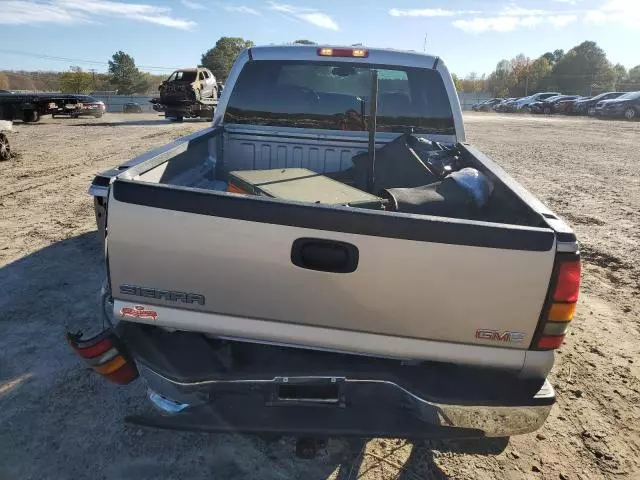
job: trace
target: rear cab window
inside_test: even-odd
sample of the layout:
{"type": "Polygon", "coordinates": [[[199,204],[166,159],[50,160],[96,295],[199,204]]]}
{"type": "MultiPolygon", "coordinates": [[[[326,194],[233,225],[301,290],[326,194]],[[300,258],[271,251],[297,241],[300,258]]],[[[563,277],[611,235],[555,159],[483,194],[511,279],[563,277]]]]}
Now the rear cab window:
{"type": "Polygon", "coordinates": [[[231,94],[225,113],[224,122],[228,124],[243,124],[336,130],[367,131],[370,113],[372,70],[377,70],[379,78],[377,124],[377,131],[449,134],[455,134],[454,120],[445,86],[439,73],[432,69],[342,62],[277,61],[262,60],[247,63],[241,72],[231,94]]]}

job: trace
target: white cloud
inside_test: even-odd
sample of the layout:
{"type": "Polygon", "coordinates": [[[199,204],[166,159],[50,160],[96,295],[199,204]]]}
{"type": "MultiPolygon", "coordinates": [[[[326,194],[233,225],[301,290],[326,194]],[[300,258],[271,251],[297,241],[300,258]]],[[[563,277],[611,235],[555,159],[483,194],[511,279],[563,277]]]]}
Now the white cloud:
{"type": "Polygon", "coordinates": [[[517,17],[526,16],[533,16],[546,15],[552,12],[546,10],[534,9],[530,9],[524,8],[514,4],[506,6],[499,12],[499,15],[504,16],[519,16],[517,17]]]}
{"type": "Polygon", "coordinates": [[[587,11],[584,19],[585,23],[594,25],[611,24],[620,24],[634,28],[640,28],[640,1],[636,0],[608,0],[601,4],[599,8],[587,11]]]}
{"type": "Polygon", "coordinates": [[[469,33],[482,33],[488,31],[506,32],[515,30],[518,26],[521,20],[517,17],[499,16],[497,17],[479,17],[468,20],[457,20],[451,23],[453,26],[469,33]]]}
{"type": "Polygon", "coordinates": [[[576,21],[579,17],[573,12],[523,8],[515,4],[510,4],[501,9],[498,13],[488,16],[476,17],[469,19],[461,19],[451,22],[453,26],[469,33],[482,33],[490,31],[503,32],[509,32],[521,28],[527,28],[531,29],[548,25],[558,28],[564,27],[576,21]]]}
{"type": "Polygon", "coordinates": [[[403,9],[393,8],[388,11],[389,15],[397,17],[442,17],[455,16],[465,14],[476,14],[481,12],[475,11],[468,11],[446,10],[439,8],[413,9],[403,9]]]}
{"type": "Polygon", "coordinates": [[[577,21],[578,18],[577,15],[569,14],[563,15],[553,15],[546,18],[553,26],[557,28],[561,28],[566,26],[577,21]]]}
{"type": "Polygon", "coordinates": [[[51,23],[56,24],[66,24],[87,23],[89,20],[86,16],[78,12],[70,11],[58,6],[50,4],[36,4],[32,2],[24,0],[10,0],[2,3],[2,13],[0,16],[0,24],[18,25],[25,24],[51,23]]]}
{"type": "MultiPolygon", "coordinates": [[[[496,12],[485,12],[483,16],[457,19],[451,23],[455,27],[471,33],[481,33],[490,31],[507,32],[522,28],[535,28],[549,26],[556,28],[563,28],[582,19],[586,24],[593,25],[615,24],[627,26],[634,28],[640,28],[640,0],[601,0],[599,7],[588,9],[584,8],[536,9],[524,8],[514,3],[509,4],[496,12]]],[[[580,4],[585,0],[553,0],[553,2],[572,6],[580,4]]]]}
{"type": "Polygon", "coordinates": [[[303,21],[319,27],[334,30],[339,30],[337,23],[328,15],[313,8],[299,7],[272,1],[268,3],[270,9],[284,14],[290,18],[303,21]]]}
{"type": "Polygon", "coordinates": [[[171,17],[171,8],[155,6],[148,4],[140,4],[103,0],[10,0],[2,2],[2,15],[0,15],[0,24],[26,24],[30,25],[40,23],[71,24],[95,22],[99,17],[116,17],[161,25],[173,28],[186,29],[196,26],[195,22],[171,17]]]}
{"type": "Polygon", "coordinates": [[[245,14],[257,15],[261,15],[260,12],[253,8],[241,5],[239,6],[234,6],[228,5],[223,7],[226,11],[245,14]]]}
{"type": "Polygon", "coordinates": [[[190,0],[181,0],[182,5],[186,7],[187,8],[194,10],[205,10],[206,8],[203,4],[190,0]]]}
{"type": "Polygon", "coordinates": [[[296,12],[297,8],[286,4],[282,4],[275,2],[271,1],[273,2],[269,2],[270,6],[270,9],[281,12],[286,13],[292,13],[296,12]]]}
{"type": "Polygon", "coordinates": [[[299,18],[319,27],[338,31],[338,26],[332,18],[326,14],[319,12],[313,13],[306,13],[298,14],[299,18]]]}

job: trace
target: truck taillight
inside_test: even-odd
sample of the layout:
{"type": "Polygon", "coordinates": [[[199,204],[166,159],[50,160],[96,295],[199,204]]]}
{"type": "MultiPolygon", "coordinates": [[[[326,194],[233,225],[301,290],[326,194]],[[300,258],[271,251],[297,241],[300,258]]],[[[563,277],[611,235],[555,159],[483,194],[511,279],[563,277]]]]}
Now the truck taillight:
{"type": "Polygon", "coordinates": [[[83,338],[82,333],[67,333],[67,341],[72,348],[78,353],[93,370],[113,382],[120,384],[125,384],[129,383],[137,378],[138,372],[135,363],[129,359],[117,338],[111,331],[106,330],[91,338],[87,339],[83,338]]]}
{"type": "Polygon", "coordinates": [[[317,56],[340,57],[349,57],[364,58],[368,57],[369,53],[367,49],[359,48],[332,48],[325,47],[317,49],[317,56]]]}
{"type": "Polygon", "coordinates": [[[554,272],[554,283],[548,306],[545,312],[542,332],[535,344],[536,349],[546,350],[559,348],[563,341],[570,322],[573,318],[579,293],[581,267],[579,254],[572,254],[559,256],[554,272]]]}

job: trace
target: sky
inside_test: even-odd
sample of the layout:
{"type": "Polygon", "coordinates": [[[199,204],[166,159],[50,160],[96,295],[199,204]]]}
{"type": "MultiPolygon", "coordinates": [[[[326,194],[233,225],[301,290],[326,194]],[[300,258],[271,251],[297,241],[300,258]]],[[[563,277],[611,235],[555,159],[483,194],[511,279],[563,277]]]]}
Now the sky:
{"type": "Polygon", "coordinates": [[[499,60],[522,53],[533,58],[559,48],[567,50],[585,40],[596,41],[605,51],[611,61],[630,68],[640,63],[640,0],[396,0],[387,2],[372,0],[306,0],[300,1],[248,0],[0,0],[0,70],[66,70],[72,65],[101,72],[107,70],[107,61],[115,51],[122,50],[132,55],[140,69],[154,73],[170,73],[173,69],[198,65],[202,53],[213,46],[220,36],[236,36],[251,40],[258,44],[280,44],[306,38],[318,43],[348,45],[359,43],[369,46],[421,51],[440,56],[452,71],[460,75],[490,73],[499,60]]]}

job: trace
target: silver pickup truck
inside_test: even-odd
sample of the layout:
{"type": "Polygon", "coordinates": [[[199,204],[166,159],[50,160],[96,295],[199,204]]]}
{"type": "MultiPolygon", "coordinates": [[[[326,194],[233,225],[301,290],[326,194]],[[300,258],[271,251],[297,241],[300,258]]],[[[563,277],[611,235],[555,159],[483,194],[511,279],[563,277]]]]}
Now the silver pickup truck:
{"type": "Polygon", "coordinates": [[[108,329],[93,338],[69,334],[70,344],[100,373],[122,384],[141,375],[160,414],[133,415],[129,421],[163,428],[293,434],[460,438],[514,435],[533,431],[543,424],[556,398],[547,377],[576,307],[580,277],[579,245],[569,227],[490,159],[466,142],[461,111],[452,79],[443,61],[435,56],[388,50],[307,46],[267,47],[245,49],[233,65],[211,127],[145,154],[96,177],[91,186],[99,232],[104,240],[107,272],[103,296],[108,329]],[[460,202],[462,172],[472,173],[471,189],[484,194],[460,202]]]}

